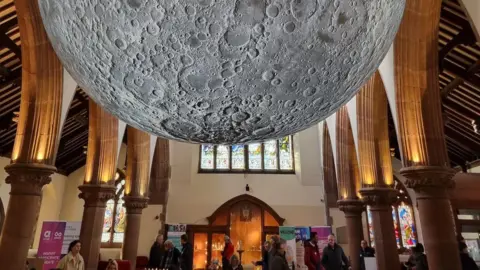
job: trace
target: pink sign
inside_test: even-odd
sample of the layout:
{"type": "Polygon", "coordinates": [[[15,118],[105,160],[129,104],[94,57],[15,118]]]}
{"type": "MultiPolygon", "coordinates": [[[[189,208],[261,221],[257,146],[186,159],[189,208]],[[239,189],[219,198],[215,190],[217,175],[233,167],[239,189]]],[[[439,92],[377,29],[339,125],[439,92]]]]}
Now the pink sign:
{"type": "Polygon", "coordinates": [[[44,222],[42,228],[39,244],[38,253],[38,257],[44,259],[44,263],[43,270],[49,270],[55,268],[62,255],[62,248],[64,240],[64,235],[66,227],[66,222],[58,221],[52,221],[48,222],[44,222]]]}

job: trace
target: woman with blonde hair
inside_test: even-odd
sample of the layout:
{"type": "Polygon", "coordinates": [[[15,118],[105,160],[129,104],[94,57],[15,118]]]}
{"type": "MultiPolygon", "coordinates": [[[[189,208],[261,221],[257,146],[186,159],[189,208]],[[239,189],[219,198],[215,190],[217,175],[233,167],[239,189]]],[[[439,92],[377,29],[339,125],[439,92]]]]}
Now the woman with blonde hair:
{"type": "Polygon", "coordinates": [[[116,261],[111,259],[108,262],[108,264],[106,268],[106,270],[118,270],[118,265],[116,261]]]}

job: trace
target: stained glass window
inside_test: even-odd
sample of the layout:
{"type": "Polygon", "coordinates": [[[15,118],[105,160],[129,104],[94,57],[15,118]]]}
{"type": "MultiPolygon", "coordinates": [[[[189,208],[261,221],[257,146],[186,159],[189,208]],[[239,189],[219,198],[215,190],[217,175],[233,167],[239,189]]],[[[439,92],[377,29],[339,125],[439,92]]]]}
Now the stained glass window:
{"type": "Polygon", "coordinates": [[[249,160],[248,165],[248,169],[253,170],[261,170],[262,168],[262,146],[259,142],[254,144],[250,144],[248,147],[248,156],[249,160]]]}
{"type": "Polygon", "coordinates": [[[414,219],[412,208],[410,205],[406,205],[403,201],[398,207],[399,222],[401,230],[402,242],[403,246],[408,247],[415,246],[417,242],[416,237],[416,230],[413,219],[414,219]]]}
{"type": "Polygon", "coordinates": [[[277,140],[273,140],[262,143],[254,143],[246,145],[234,145],[230,146],[220,145],[216,146],[212,145],[202,145],[200,149],[200,172],[214,172],[216,171],[238,173],[239,172],[250,173],[273,173],[277,172],[294,173],[293,148],[291,135],[277,140]]]}
{"type": "Polygon", "coordinates": [[[216,168],[219,169],[229,169],[230,157],[230,151],[229,147],[224,145],[221,145],[217,147],[216,160],[216,168]]]}
{"type": "Polygon", "coordinates": [[[370,241],[370,243],[371,247],[375,247],[374,236],[373,224],[371,210],[370,211],[370,206],[367,206],[367,216],[368,230],[370,241]]]}
{"type": "Polygon", "coordinates": [[[293,154],[291,141],[291,137],[287,136],[279,140],[279,148],[280,156],[279,154],[280,160],[280,169],[283,170],[292,170],[293,168],[293,154]]]}
{"type": "Polygon", "coordinates": [[[277,142],[278,141],[274,140],[272,141],[268,141],[264,143],[264,168],[267,170],[275,170],[278,168],[277,159],[277,142]]]}
{"type": "Polygon", "coordinates": [[[204,169],[214,169],[214,146],[212,145],[202,145],[201,148],[201,168],[204,169]]]}
{"type": "Polygon", "coordinates": [[[232,148],[232,169],[241,169],[241,170],[245,169],[245,146],[243,145],[233,145],[232,148]]]}
{"type": "MultiPolygon", "coordinates": [[[[393,225],[397,246],[399,248],[408,248],[417,245],[416,231],[414,219],[413,209],[411,205],[411,202],[405,189],[401,183],[395,180],[395,187],[399,193],[397,197],[397,201],[393,207],[392,205],[392,215],[393,225]]],[[[372,248],[374,245],[374,231],[372,219],[372,215],[369,206],[367,206],[367,220],[369,232],[369,237],[372,248]]]]}
{"type": "Polygon", "coordinates": [[[125,227],[126,219],[126,210],[123,204],[123,199],[125,180],[123,176],[122,177],[123,173],[121,174],[117,172],[116,179],[116,193],[115,198],[108,201],[106,206],[101,242],[105,245],[110,245],[116,243],[122,243],[124,238],[125,227]]]}

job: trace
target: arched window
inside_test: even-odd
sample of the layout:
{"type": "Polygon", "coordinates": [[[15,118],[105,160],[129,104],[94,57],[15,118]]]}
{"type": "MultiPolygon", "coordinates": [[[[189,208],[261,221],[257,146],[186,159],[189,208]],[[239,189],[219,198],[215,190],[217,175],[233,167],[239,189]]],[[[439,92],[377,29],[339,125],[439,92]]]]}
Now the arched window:
{"type": "MultiPolygon", "coordinates": [[[[396,178],[395,180],[395,189],[397,189],[399,193],[398,194],[396,203],[392,207],[392,214],[395,232],[397,247],[400,248],[408,248],[417,245],[417,237],[415,221],[414,216],[414,212],[411,201],[405,188],[396,178]]],[[[375,246],[374,239],[374,230],[372,220],[371,212],[369,206],[367,206],[367,221],[369,233],[369,238],[371,246],[374,247],[375,246]]]]}
{"type": "Polygon", "coordinates": [[[201,145],[200,150],[200,154],[199,171],[204,173],[215,172],[246,173],[294,173],[293,145],[292,140],[292,136],[288,136],[281,139],[267,141],[263,143],[254,143],[246,145],[235,145],[231,146],[223,145],[201,145]]]}
{"type": "Polygon", "coordinates": [[[123,243],[124,237],[126,217],[126,210],[123,205],[123,201],[125,181],[125,176],[122,171],[118,170],[116,174],[116,179],[115,183],[116,187],[116,191],[115,198],[108,201],[105,212],[104,219],[103,230],[101,242],[103,247],[115,247],[119,246],[123,243]]]}

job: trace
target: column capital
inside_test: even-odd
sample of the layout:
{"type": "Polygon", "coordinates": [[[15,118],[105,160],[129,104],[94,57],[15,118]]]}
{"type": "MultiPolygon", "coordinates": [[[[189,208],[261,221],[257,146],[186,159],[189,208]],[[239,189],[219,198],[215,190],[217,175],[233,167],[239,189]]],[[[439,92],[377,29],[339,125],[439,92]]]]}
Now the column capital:
{"type": "Polygon", "coordinates": [[[11,184],[11,190],[10,194],[15,195],[24,195],[41,196],[43,186],[51,182],[51,175],[57,170],[54,166],[43,164],[27,163],[13,163],[5,166],[5,171],[9,174],[5,181],[7,184],[11,184]]]}
{"type": "Polygon", "coordinates": [[[374,209],[385,208],[389,209],[394,202],[395,202],[398,191],[392,188],[388,187],[369,187],[360,189],[360,193],[362,196],[362,200],[365,205],[369,205],[373,211],[374,209]]]}
{"type": "Polygon", "coordinates": [[[407,187],[417,190],[432,189],[449,189],[454,188],[455,184],[453,177],[456,173],[456,171],[450,168],[437,166],[413,166],[409,167],[403,168],[399,171],[401,175],[407,178],[406,183],[405,183],[407,187]]]}
{"type": "Polygon", "coordinates": [[[355,199],[345,199],[337,201],[337,204],[340,210],[344,213],[346,217],[349,216],[354,216],[361,215],[364,210],[365,210],[365,206],[361,200],[355,199]]]}
{"type": "Polygon", "coordinates": [[[85,207],[105,207],[107,201],[114,198],[116,190],[114,186],[110,185],[101,185],[89,184],[85,184],[78,187],[81,192],[78,196],[81,200],[82,198],[85,202],[85,207]]]}
{"type": "Polygon", "coordinates": [[[141,214],[142,210],[148,206],[148,197],[130,196],[124,196],[123,198],[125,207],[127,212],[127,214],[141,214]]]}

